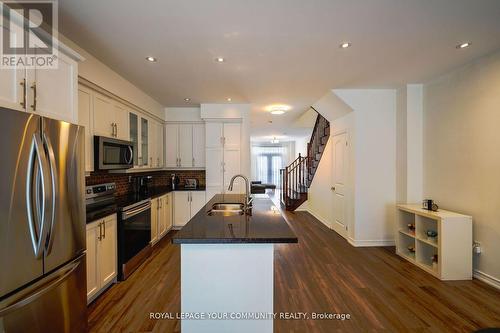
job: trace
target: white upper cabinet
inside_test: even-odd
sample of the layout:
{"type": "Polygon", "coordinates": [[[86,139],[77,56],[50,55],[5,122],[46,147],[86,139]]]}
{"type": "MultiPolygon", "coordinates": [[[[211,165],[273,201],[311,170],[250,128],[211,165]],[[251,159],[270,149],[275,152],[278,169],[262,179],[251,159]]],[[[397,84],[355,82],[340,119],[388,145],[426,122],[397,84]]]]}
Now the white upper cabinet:
{"type": "Polygon", "coordinates": [[[149,125],[149,167],[154,168],[159,168],[163,167],[163,124],[153,119],[149,119],[150,124],[149,125]]]}
{"type": "MultiPolygon", "coordinates": [[[[206,184],[207,192],[212,196],[216,193],[224,193],[228,192],[227,187],[232,176],[240,173],[240,153],[241,131],[241,124],[232,122],[206,122],[206,184]]],[[[233,193],[240,193],[244,187],[240,185],[242,180],[238,179],[233,188],[233,193]]]]}
{"type": "Polygon", "coordinates": [[[78,76],[77,69],[77,62],[60,52],[58,58],[58,69],[49,69],[37,68],[27,71],[27,99],[31,101],[28,106],[28,111],[41,114],[48,117],[75,123],[77,122],[77,89],[78,85],[77,80],[78,76]]]}
{"type": "Polygon", "coordinates": [[[178,157],[177,152],[179,143],[178,142],[179,133],[178,132],[179,126],[176,124],[166,124],[165,127],[165,166],[171,168],[179,167],[178,162],[178,157]]]}
{"type": "MultiPolygon", "coordinates": [[[[22,69],[2,69],[0,71],[0,105],[7,108],[23,111],[26,111],[26,104],[24,99],[25,95],[25,87],[26,71],[22,69]]],[[[21,43],[22,30],[16,25],[12,25],[12,31],[7,27],[2,27],[2,37],[5,34],[10,34],[12,39],[20,43],[21,43]]]]}
{"type": "Polygon", "coordinates": [[[94,91],[93,97],[94,113],[93,111],[94,118],[93,122],[94,130],[94,135],[110,137],[128,141],[130,139],[129,124],[129,116],[128,111],[124,105],[117,102],[108,97],[94,91]]]}
{"type": "Polygon", "coordinates": [[[114,137],[115,130],[114,123],[115,125],[114,108],[113,103],[111,99],[101,94],[94,92],[93,95],[93,119],[94,135],[99,136],[114,137]]]}
{"type": "Polygon", "coordinates": [[[241,124],[239,123],[224,123],[223,128],[223,138],[224,148],[227,149],[239,149],[240,147],[241,135],[241,124]]]}
{"type": "Polygon", "coordinates": [[[206,142],[205,147],[208,148],[222,148],[223,144],[222,139],[223,141],[223,123],[217,123],[207,122],[205,125],[206,138],[206,142]]]}
{"type": "Polygon", "coordinates": [[[166,124],[165,129],[165,166],[168,168],[205,168],[205,125],[198,123],[177,123],[175,124],[166,124]]]}
{"type": "Polygon", "coordinates": [[[205,162],[205,124],[194,124],[193,127],[193,167],[199,168],[200,167],[205,167],[206,163],[205,162]]]}
{"type": "MultiPolygon", "coordinates": [[[[26,69],[22,68],[0,69],[0,106],[17,110],[35,113],[51,118],[70,122],[77,123],[78,119],[78,86],[77,82],[78,76],[78,72],[77,61],[81,60],[80,56],[65,47],[60,47],[58,55],[58,67],[49,69],[45,68],[34,68],[26,69]],[[72,56],[68,56],[65,52],[71,52],[72,56]]],[[[17,44],[22,46],[23,39],[21,37],[23,34],[23,29],[12,22],[9,28],[1,26],[1,33],[9,34],[17,44]]],[[[21,48],[20,53],[24,53],[21,48]]]]}
{"type": "Polygon", "coordinates": [[[193,139],[192,141],[193,135],[193,128],[192,124],[179,124],[179,142],[178,147],[179,167],[193,167],[193,139]]]}
{"type": "Polygon", "coordinates": [[[129,113],[124,105],[114,101],[114,108],[115,130],[115,137],[119,139],[128,141],[130,140],[129,121],[129,113]]]}

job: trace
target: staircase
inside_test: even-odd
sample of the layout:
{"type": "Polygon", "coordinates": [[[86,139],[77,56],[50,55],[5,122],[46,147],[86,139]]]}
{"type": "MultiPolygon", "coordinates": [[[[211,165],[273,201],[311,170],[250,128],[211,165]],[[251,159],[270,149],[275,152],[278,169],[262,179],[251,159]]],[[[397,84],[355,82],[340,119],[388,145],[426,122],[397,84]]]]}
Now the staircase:
{"type": "MultiPolygon", "coordinates": [[[[282,184],[281,193],[281,203],[282,207],[289,211],[293,211],[307,200],[308,193],[308,189],[313,179],[330,135],[330,125],[329,121],[318,113],[311,137],[307,147],[308,156],[304,157],[300,155],[288,166],[280,170],[281,184],[282,184]]],[[[313,110],[317,111],[311,107],[313,110]]]]}

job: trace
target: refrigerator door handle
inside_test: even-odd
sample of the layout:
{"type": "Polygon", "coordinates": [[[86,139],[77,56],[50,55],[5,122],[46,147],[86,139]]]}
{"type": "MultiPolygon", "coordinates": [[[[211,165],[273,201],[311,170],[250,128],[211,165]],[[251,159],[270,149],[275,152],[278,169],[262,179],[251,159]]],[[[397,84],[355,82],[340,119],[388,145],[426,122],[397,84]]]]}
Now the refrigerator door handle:
{"type": "Polygon", "coordinates": [[[42,289],[35,292],[26,297],[24,297],[20,300],[0,310],[0,318],[11,312],[32,302],[38,298],[42,296],[56,287],[65,280],[68,276],[74,272],[76,268],[80,265],[82,261],[81,258],[79,258],[70,264],[59,272],[58,276],[53,279],[49,284],[44,286],[42,289]]]}
{"type": "Polygon", "coordinates": [[[47,254],[50,254],[52,247],[54,238],[52,234],[54,228],[55,220],[56,206],[58,199],[57,167],[56,164],[55,157],[52,145],[48,137],[44,133],[43,137],[47,148],[47,152],[49,160],[50,173],[51,179],[51,191],[52,193],[50,201],[51,201],[51,216],[50,214],[51,220],[50,227],[46,228],[48,245],[47,246],[47,254]]]}
{"type": "Polygon", "coordinates": [[[48,188],[46,185],[47,179],[44,166],[45,164],[43,159],[45,156],[41,138],[37,132],[33,136],[29,157],[26,184],[26,197],[27,213],[30,236],[35,257],[39,259],[43,253],[42,248],[46,238],[46,212],[46,200],[48,188]],[[37,188],[41,182],[41,208],[39,204],[39,200],[38,196],[40,195],[39,191],[36,191],[37,201],[36,205],[33,204],[33,181],[34,171],[38,172],[36,176],[37,188]],[[38,167],[34,169],[35,162],[37,163],[38,167]],[[38,225],[40,230],[37,230],[37,223],[38,225]],[[36,207],[36,214],[33,213],[36,207]]]}

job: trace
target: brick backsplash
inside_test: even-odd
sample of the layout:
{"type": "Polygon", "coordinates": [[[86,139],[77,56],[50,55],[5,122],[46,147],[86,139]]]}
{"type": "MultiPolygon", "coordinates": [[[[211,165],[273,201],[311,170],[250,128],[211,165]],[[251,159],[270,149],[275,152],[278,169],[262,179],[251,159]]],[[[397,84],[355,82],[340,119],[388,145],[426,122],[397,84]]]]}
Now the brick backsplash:
{"type": "Polygon", "coordinates": [[[86,186],[112,182],[116,183],[116,191],[117,195],[121,195],[133,192],[133,181],[128,181],[136,176],[153,176],[151,186],[161,186],[170,185],[171,181],[171,174],[174,173],[179,176],[181,185],[183,185],[185,179],[190,178],[197,179],[200,186],[205,186],[205,170],[167,170],[165,171],[144,172],[123,174],[111,173],[104,171],[91,172],[90,175],[85,178],[86,186]]]}

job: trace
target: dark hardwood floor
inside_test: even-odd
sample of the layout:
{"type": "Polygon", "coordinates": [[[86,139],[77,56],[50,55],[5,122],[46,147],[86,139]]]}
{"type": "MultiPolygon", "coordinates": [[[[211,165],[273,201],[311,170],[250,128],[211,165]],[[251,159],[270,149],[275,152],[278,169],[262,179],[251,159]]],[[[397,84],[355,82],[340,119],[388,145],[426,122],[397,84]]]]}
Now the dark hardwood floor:
{"type": "MultiPolygon", "coordinates": [[[[500,327],[500,291],[478,281],[442,282],[395,255],[394,248],[354,248],[342,238],[305,212],[284,212],[285,217],[299,239],[299,244],[275,245],[275,312],[321,312],[350,314],[351,320],[274,320],[275,332],[471,332],[479,328],[500,327]]],[[[180,332],[179,320],[150,320],[150,312],[180,312],[180,247],[170,243],[171,233],[156,246],[151,257],[127,280],[113,286],[89,306],[89,327],[91,332],[180,332]]]]}

